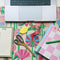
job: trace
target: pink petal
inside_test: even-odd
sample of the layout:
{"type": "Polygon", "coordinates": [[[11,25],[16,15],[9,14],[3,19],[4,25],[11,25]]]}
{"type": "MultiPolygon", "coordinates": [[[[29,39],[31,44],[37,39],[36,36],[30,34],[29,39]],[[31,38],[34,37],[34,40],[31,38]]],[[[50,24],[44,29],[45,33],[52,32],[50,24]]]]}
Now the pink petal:
{"type": "Polygon", "coordinates": [[[23,59],[24,59],[30,56],[30,53],[28,51],[21,49],[19,50],[15,53],[15,57],[17,54],[18,58],[23,59]]]}

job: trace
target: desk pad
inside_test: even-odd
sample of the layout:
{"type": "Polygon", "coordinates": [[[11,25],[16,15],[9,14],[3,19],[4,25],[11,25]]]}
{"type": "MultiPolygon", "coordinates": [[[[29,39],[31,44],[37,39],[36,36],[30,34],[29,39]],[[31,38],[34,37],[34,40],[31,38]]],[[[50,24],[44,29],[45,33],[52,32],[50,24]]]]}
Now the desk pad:
{"type": "MultiPolygon", "coordinates": [[[[41,27],[41,31],[38,36],[39,38],[39,42],[40,41],[45,33],[45,32],[50,25],[51,24],[53,24],[59,27],[60,27],[60,19],[59,21],[60,16],[59,12],[59,8],[57,8],[57,20],[59,20],[55,23],[56,22],[48,23],[42,23],[44,22],[38,23],[28,23],[30,22],[26,23],[6,23],[6,27],[13,27],[14,29],[13,37],[14,35],[13,40],[14,41],[14,39],[16,39],[16,35],[18,34],[22,36],[24,40],[27,45],[31,50],[33,53],[35,49],[38,44],[37,42],[38,42],[38,40],[36,41],[34,41],[36,44],[33,43],[35,45],[33,46],[29,46],[32,44],[32,42],[31,44],[32,38],[30,42],[30,40],[28,41],[26,40],[26,36],[27,36],[35,31],[36,31],[36,30],[33,25],[37,25],[37,26],[41,27]],[[20,28],[21,30],[22,26],[26,26],[29,27],[28,32],[25,34],[21,34],[20,32],[20,28]]],[[[14,42],[13,41],[12,49],[12,58],[0,58],[0,60],[46,60],[46,59],[39,55],[36,55],[36,57],[32,57],[34,56],[32,55],[31,54],[24,46],[19,46],[15,44],[14,43],[14,42]],[[20,54],[20,52],[21,52],[21,53],[20,54]],[[26,53],[26,54],[25,55],[25,53],[26,53]],[[16,58],[16,56],[17,56],[17,57],[16,58]]],[[[4,15],[3,13],[2,15],[0,11],[0,16],[4,16],[4,15]]]]}

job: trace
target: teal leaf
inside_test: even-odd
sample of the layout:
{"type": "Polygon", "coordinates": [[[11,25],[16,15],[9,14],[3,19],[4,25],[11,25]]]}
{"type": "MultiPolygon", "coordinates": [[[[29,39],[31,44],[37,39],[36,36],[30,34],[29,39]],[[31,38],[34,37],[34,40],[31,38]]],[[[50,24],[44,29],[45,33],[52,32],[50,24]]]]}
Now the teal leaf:
{"type": "Polygon", "coordinates": [[[21,23],[19,26],[23,26],[25,23],[21,23]]]}
{"type": "Polygon", "coordinates": [[[46,26],[42,24],[40,25],[41,29],[44,29],[46,26]]]}
{"type": "Polygon", "coordinates": [[[36,29],[37,28],[33,27],[32,30],[36,31],[36,29]]]}
{"type": "Polygon", "coordinates": [[[29,28],[28,31],[31,31],[31,28],[29,28]]]}
{"type": "Polygon", "coordinates": [[[12,51],[12,55],[14,55],[14,51],[12,51]]]}
{"type": "Polygon", "coordinates": [[[41,49],[41,46],[38,50],[38,53],[41,49]]]}
{"type": "Polygon", "coordinates": [[[53,25],[55,25],[55,22],[53,22],[53,25]]]}
{"type": "Polygon", "coordinates": [[[18,56],[17,55],[13,58],[16,59],[18,56]]]}
{"type": "Polygon", "coordinates": [[[4,10],[1,10],[1,14],[4,14],[4,10]]]}
{"type": "Polygon", "coordinates": [[[1,7],[1,14],[4,14],[4,7],[1,7]]]}
{"type": "Polygon", "coordinates": [[[33,24],[30,24],[31,27],[33,24]]]}
{"type": "Polygon", "coordinates": [[[41,32],[40,30],[38,36],[41,36],[41,32]]]}

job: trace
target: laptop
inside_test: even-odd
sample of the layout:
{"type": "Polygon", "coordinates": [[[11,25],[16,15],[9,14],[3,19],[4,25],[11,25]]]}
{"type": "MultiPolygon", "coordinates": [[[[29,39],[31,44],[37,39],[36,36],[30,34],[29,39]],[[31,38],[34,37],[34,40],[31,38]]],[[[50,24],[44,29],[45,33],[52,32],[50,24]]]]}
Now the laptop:
{"type": "Polygon", "coordinates": [[[56,21],[56,0],[5,0],[5,21],[56,21]]]}

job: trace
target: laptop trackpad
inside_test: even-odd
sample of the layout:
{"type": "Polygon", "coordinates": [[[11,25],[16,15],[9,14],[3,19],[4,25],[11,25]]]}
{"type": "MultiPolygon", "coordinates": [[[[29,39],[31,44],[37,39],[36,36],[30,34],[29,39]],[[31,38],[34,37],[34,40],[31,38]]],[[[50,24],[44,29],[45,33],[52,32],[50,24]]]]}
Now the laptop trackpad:
{"type": "Polygon", "coordinates": [[[42,18],[42,7],[40,6],[19,6],[19,20],[24,20],[22,21],[30,20],[31,21],[36,20],[40,20],[41,22],[42,18]]]}

